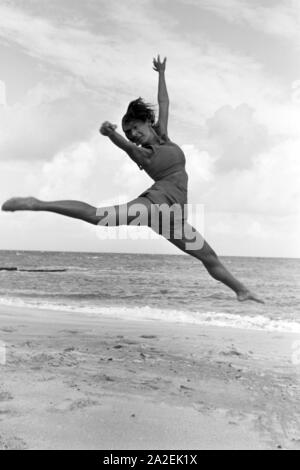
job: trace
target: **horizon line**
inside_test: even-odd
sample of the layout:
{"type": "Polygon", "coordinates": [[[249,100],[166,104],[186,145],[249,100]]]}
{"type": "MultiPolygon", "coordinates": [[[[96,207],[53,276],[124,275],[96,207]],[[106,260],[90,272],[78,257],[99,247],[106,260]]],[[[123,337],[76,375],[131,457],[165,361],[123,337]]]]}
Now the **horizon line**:
{"type": "MultiPolygon", "coordinates": [[[[0,247],[0,252],[7,252],[46,253],[68,253],[73,254],[77,253],[88,254],[114,254],[127,255],[131,254],[131,255],[164,256],[189,256],[184,253],[150,253],[134,252],[102,251],[104,252],[98,251],[93,251],[69,250],[71,251],[65,250],[45,250],[11,249],[1,249],[0,247]]],[[[300,256],[298,257],[294,257],[290,256],[286,257],[282,256],[271,256],[241,255],[219,254],[218,256],[222,257],[241,258],[253,258],[258,259],[256,258],[267,259],[287,259],[300,260],[300,256]]]]}

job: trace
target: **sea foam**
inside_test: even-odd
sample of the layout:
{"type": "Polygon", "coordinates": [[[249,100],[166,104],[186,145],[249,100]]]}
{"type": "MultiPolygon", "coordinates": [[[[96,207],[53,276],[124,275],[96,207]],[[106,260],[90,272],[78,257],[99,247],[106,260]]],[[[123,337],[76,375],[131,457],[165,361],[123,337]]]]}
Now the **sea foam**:
{"type": "Polygon", "coordinates": [[[21,299],[6,297],[8,298],[0,298],[0,305],[28,308],[36,308],[42,311],[49,310],[61,311],[71,314],[77,312],[87,316],[99,317],[104,316],[112,318],[118,318],[126,320],[155,321],[201,325],[207,325],[221,327],[227,327],[241,329],[283,332],[300,334],[300,323],[286,320],[273,319],[260,315],[250,316],[210,311],[186,311],[171,309],[163,309],[146,306],[139,307],[117,306],[72,306],[63,304],[34,301],[24,301],[21,299]]]}

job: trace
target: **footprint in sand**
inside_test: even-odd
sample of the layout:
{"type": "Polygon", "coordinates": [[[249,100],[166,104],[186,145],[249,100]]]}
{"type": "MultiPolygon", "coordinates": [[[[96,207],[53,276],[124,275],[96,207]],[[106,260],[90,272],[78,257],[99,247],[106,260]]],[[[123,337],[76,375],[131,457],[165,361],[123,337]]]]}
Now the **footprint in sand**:
{"type": "Polygon", "coordinates": [[[107,382],[116,382],[117,380],[117,379],[112,377],[105,374],[101,374],[97,375],[94,375],[91,377],[92,383],[107,382]]]}
{"type": "Polygon", "coordinates": [[[71,334],[77,334],[80,332],[77,330],[60,330],[59,333],[61,333],[66,334],[64,333],[71,334]]]}
{"type": "Polygon", "coordinates": [[[137,341],[126,339],[125,340],[124,338],[123,343],[130,345],[132,345],[141,344],[137,341]]]}
{"type": "Polygon", "coordinates": [[[26,341],[26,342],[20,344],[21,347],[27,347],[32,348],[34,347],[34,343],[30,341],[26,341]]]}
{"type": "Polygon", "coordinates": [[[31,357],[31,361],[35,363],[48,363],[51,361],[55,360],[55,356],[44,353],[37,353],[31,357]]]}
{"type": "Polygon", "coordinates": [[[244,354],[234,349],[228,351],[224,351],[220,352],[221,355],[226,356],[232,356],[243,357],[247,357],[244,354]]]}
{"type": "Polygon", "coordinates": [[[158,337],[154,335],[141,335],[140,337],[144,339],[155,339],[158,337]]]}
{"type": "Polygon", "coordinates": [[[150,381],[144,381],[140,383],[139,386],[143,386],[148,389],[155,390],[160,390],[160,386],[155,384],[150,381]]]}
{"type": "Polygon", "coordinates": [[[12,333],[18,330],[15,329],[10,327],[3,327],[5,328],[0,328],[0,332],[1,331],[5,333],[12,333]]]}
{"type": "Polygon", "coordinates": [[[44,353],[39,353],[31,356],[31,362],[32,364],[31,369],[46,365],[52,367],[58,367],[62,366],[73,367],[78,365],[80,363],[74,358],[73,358],[71,354],[65,353],[55,353],[55,355],[52,355],[44,353]]]}
{"type": "Polygon", "coordinates": [[[180,390],[188,392],[194,391],[194,389],[186,386],[184,385],[180,385],[180,390]]]}
{"type": "Polygon", "coordinates": [[[105,374],[104,373],[101,377],[104,381],[109,382],[115,382],[115,379],[105,374]]]}
{"type": "Polygon", "coordinates": [[[90,398],[84,399],[85,398],[81,399],[73,400],[71,399],[67,399],[64,401],[48,408],[48,411],[54,413],[58,413],[68,411],[74,411],[94,406],[97,406],[101,404],[100,402],[94,400],[88,399],[90,398]]]}
{"type": "Polygon", "coordinates": [[[77,410],[89,407],[96,406],[100,405],[100,402],[94,400],[88,399],[77,399],[79,400],[76,400],[72,403],[71,403],[68,409],[71,411],[77,410]]]}

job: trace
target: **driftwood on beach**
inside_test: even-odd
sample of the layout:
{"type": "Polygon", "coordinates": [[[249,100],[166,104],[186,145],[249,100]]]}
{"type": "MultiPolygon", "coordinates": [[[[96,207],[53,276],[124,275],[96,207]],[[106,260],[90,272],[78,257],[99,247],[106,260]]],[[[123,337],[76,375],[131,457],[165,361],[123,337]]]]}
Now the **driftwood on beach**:
{"type": "Polygon", "coordinates": [[[40,269],[21,269],[17,267],[0,267],[0,271],[6,271],[13,272],[11,271],[28,272],[49,273],[66,272],[67,270],[66,268],[54,269],[46,269],[48,268],[40,269]]]}
{"type": "Polygon", "coordinates": [[[0,267],[0,271],[18,271],[18,268],[14,267],[0,267]]]}

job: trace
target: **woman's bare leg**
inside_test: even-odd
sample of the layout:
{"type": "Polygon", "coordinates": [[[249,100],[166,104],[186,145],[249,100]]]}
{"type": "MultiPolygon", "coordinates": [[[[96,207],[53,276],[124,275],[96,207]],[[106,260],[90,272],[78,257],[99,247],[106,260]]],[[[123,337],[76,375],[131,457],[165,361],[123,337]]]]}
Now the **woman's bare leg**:
{"type": "MultiPolygon", "coordinates": [[[[44,211],[56,213],[69,217],[82,220],[95,225],[115,226],[124,225],[128,225],[134,223],[139,212],[145,214],[142,222],[139,221],[139,225],[150,225],[151,202],[146,198],[141,197],[134,200],[126,204],[101,208],[97,208],[85,203],[78,201],[62,201],[46,202],[33,198],[14,198],[9,200],[2,206],[2,210],[7,211],[44,211]]],[[[197,231],[188,224],[185,224],[189,234],[193,233],[197,242],[191,242],[191,238],[186,236],[186,231],[184,230],[181,238],[176,238],[172,235],[168,237],[169,241],[183,251],[201,261],[211,276],[229,287],[237,294],[238,300],[242,301],[247,300],[252,300],[263,303],[229,272],[220,261],[217,255],[197,231]]]]}
{"type": "Polygon", "coordinates": [[[239,281],[233,276],[221,262],[216,253],[196,230],[188,224],[185,224],[185,227],[188,227],[188,232],[189,234],[193,233],[195,237],[195,241],[191,243],[191,238],[186,238],[184,230],[182,238],[177,238],[171,237],[169,241],[183,251],[201,261],[211,276],[215,279],[221,282],[233,290],[237,295],[238,301],[252,300],[261,303],[265,303],[251,292],[239,281]]]}
{"type": "Polygon", "coordinates": [[[98,208],[80,201],[75,201],[71,200],[46,202],[31,197],[29,198],[12,198],[2,205],[2,210],[7,212],[24,211],[43,211],[50,212],[77,219],[96,225],[115,226],[124,225],[128,225],[134,222],[139,214],[139,210],[144,212],[144,219],[145,223],[141,223],[141,225],[148,225],[148,219],[147,215],[151,205],[150,201],[145,198],[137,198],[127,204],[98,208]]]}

